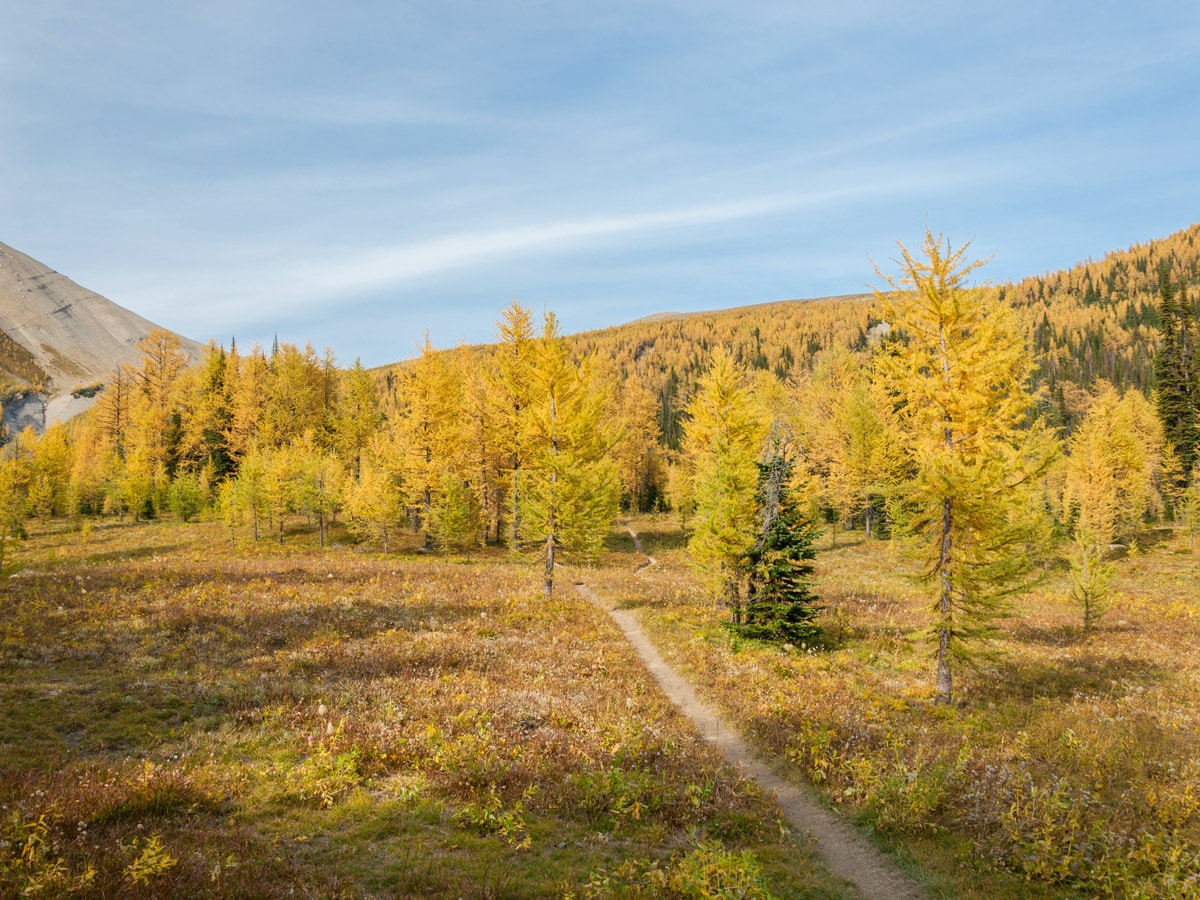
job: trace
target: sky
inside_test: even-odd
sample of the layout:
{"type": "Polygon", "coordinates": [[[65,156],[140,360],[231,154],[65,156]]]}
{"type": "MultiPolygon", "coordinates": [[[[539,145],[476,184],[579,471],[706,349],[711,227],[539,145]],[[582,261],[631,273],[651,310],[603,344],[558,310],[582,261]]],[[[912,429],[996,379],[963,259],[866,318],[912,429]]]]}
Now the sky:
{"type": "Polygon", "coordinates": [[[864,292],[895,268],[896,241],[918,247],[926,227],[990,260],[980,275],[996,283],[1060,268],[1177,231],[1200,219],[1200,4],[1189,2],[852,2],[660,0],[587,2],[223,0],[90,3],[0,0],[0,240],[143,316],[195,339],[268,344],[275,338],[333,348],[340,361],[378,365],[412,356],[425,331],[439,347],[492,340],[499,311],[514,299],[537,312],[553,310],[567,332],[600,328],[652,314],[864,292]]]}

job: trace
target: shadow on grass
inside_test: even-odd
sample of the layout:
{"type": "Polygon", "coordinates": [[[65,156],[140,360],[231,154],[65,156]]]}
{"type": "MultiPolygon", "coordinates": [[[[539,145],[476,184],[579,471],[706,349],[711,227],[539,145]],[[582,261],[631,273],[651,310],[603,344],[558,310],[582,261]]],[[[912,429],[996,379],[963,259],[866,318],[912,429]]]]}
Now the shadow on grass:
{"type": "Polygon", "coordinates": [[[638,532],[645,553],[653,554],[657,551],[685,549],[687,545],[687,535],[679,530],[646,530],[638,532]]]}
{"type": "Polygon", "coordinates": [[[1012,626],[1012,639],[1020,643],[1032,645],[1062,647],[1072,647],[1086,644],[1091,636],[1079,626],[1071,624],[1047,625],[1036,625],[1017,620],[1012,626]]]}
{"type": "Polygon", "coordinates": [[[157,556],[165,555],[188,549],[188,544],[170,544],[168,545],[157,545],[108,551],[89,555],[83,558],[84,563],[95,564],[110,562],[119,562],[153,558],[157,556]]]}
{"type": "Polygon", "coordinates": [[[1020,700],[1069,698],[1078,693],[1098,694],[1110,692],[1114,678],[1133,679],[1144,684],[1163,682],[1169,676],[1165,670],[1142,659],[1086,656],[1069,660],[1041,661],[1018,660],[1001,657],[990,666],[989,677],[978,679],[978,686],[974,688],[976,697],[998,702],[1020,700]]]}

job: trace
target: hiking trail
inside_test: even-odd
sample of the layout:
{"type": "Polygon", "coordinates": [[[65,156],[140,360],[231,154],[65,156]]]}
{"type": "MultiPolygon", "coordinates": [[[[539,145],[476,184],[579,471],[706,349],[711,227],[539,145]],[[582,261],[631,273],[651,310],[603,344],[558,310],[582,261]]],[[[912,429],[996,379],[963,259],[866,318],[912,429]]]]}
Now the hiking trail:
{"type": "MultiPolygon", "coordinates": [[[[721,752],[727,762],[753,778],[765,792],[773,794],[788,821],[802,834],[809,834],[829,871],[855,885],[867,900],[916,900],[925,896],[922,889],[848,823],[821,805],[805,791],[778,775],[713,708],[699,699],[690,683],[665,661],[631,610],[615,607],[605,601],[585,582],[574,585],[583,598],[607,613],[620,628],[658,685],[677,708],[696,725],[703,739],[721,752]]],[[[646,555],[649,561],[638,568],[635,574],[658,562],[642,550],[640,540],[631,527],[626,526],[638,552],[646,555]]]]}

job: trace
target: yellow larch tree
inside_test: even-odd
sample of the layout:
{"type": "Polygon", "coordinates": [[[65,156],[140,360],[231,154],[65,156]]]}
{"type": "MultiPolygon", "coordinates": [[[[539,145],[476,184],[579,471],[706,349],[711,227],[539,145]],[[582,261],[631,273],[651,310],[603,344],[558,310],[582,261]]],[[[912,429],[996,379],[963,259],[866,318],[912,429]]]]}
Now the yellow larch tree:
{"type": "Polygon", "coordinates": [[[271,373],[268,361],[260,345],[254,343],[248,355],[240,356],[233,350],[230,354],[230,394],[231,412],[227,428],[226,443],[233,460],[240,461],[259,441],[266,408],[267,388],[271,373]]]}
{"type": "Polygon", "coordinates": [[[687,546],[695,563],[707,579],[712,590],[732,607],[735,624],[740,622],[742,562],[757,538],[757,462],[762,452],[769,428],[746,385],[746,378],[726,349],[718,347],[713,353],[709,370],[702,376],[689,405],[682,450],[689,477],[690,502],[694,510],[694,530],[687,546]]]}
{"type": "MultiPolygon", "coordinates": [[[[277,447],[289,444],[309,430],[320,444],[326,431],[326,375],[324,367],[310,343],[302,350],[290,342],[280,343],[267,362],[267,374],[262,394],[257,400],[263,407],[258,433],[268,446],[277,447]]],[[[254,398],[244,397],[240,398],[254,403],[254,398]]]]}
{"type": "Polygon", "coordinates": [[[494,443],[502,459],[502,480],[508,515],[509,545],[516,550],[523,540],[522,511],[525,500],[523,478],[526,452],[522,423],[530,397],[535,335],[532,314],[515,300],[502,313],[497,325],[498,344],[488,371],[488,394],[492,406],[491,423],[494,429],[494,443]]]}
{"type": "Polygon", "coordinates": [[[371,439],[380,427],[381,415],[377,387],[374,379],[357,358],[353,366],[339,375],[339,385],[334,413],[332,417],[333,445],[344,464],[353,481],[357,481],[360,477],[362,458],[371,439]]]}
{"type": "Polygon", "coordinates": [[[463,404],[463,386],[458,372],[452,365],[448,355],[434,347],[426,334],[417,357],[403,368],[400,376],[399,395],[403,404],[402,415],[395,424],[406,453],[403,464],[404,481],[409,490],[409,502],[419,510],[427,547],[433,547],[434,537],[430,529],[433,508],[439,500],[439,490],[445,471],[461,472],[465,467],[465,439],[461,425],[461,411],[463,404]]]}
{"type": "Polygon", "coordinates": [[[936,704],[952,703],[952,661],[970,659],[972,640],[986,634],[1004,599],[1025,585],[1046,537],[1038,480],[1053,459],[1052,437],[1033,419],[1034,399],[1027,385],[1033,364],[1013,310],[987,291],[966,286],[966,280],[983,262],[965,262],[966,247],[954,249],[927,230],[921,259],[901,246],[901,274],[890,297],[879,296],[901,337],[878,362],[894,403],[914,476],[898,489],[893,501],[894,517],[919,565],[919,578],[933,593],[932,635],[936,641],[936,704]]]}
{"type": "Polygon", "coordinates": [[[1084,628],[1090,627],[1102,610],[1113,568],[1105,559],[1107,549],[1114,539],[1117,523],[1118,493],[1118,473],[1112,445],[1108,435],[1108,417],[1117,403],[1115,391],[1108,386],[1070,438],[1064,466],[1065,477],[1062,502],[1065,519],[1071,523],[1073,543],[1070,559],[1072,567],[1072,596],[1083,608],[1084,628]]]}
{"type": "Polygon", "coordinates": [[[145,492],[131,489],[139,503],[134,513],[151,515],[162,504],[169,479],[173,474],[178,452],[179,426],[175,401],[179,382],[188,365],[188,358],[175,334],[161,329],[155,329],[136,345],[142,353],[139,363],[127,370],[132,387],[129,409],[129,439],[130,457],[137,455],[136,473],[131,475],[130,485],[143,485],[148,478],[149,486],[145,492]]]}
{"type": "Polygon", "coordinates": [[[621,438],[613,449],[613,455],[618,467],[623,495],[630,511],[646,511],[663,490],[665,478],[665,458],[658,441],[658,421],[659,403],[653,392],[640,380],[630,380],[620,384],[611,372],[602,377],[616,386],[616,398],[613,405],[615,417],[620,426],[621,438]]]}
{"type": "Polygon", "coordinates": [[[526,449],[525,478],[527,497],[526,534],[545,547],[544,595],[552,595],[555,563],[561,549],[587,561],[596,559],[618,510],[620,491],[618,474],[610,453],[619,436],[609,427],[606,397],[585,367],[576,366],[560,333],[554,313],[546,313],[543,332],[533,345],[531,392],[522,416],[523,445],[526,449]]]}

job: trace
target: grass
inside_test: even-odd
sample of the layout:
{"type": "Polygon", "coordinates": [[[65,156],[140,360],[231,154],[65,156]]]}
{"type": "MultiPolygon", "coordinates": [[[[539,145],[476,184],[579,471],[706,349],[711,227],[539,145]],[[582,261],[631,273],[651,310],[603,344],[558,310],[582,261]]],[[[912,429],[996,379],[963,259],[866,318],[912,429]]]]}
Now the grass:
{"type": "Polygon", "coordinates": [[[1112,600],[1098,627],[1084,633],[1081,610],[1068,602],[1066,573],[1054,569],[1036,593],[1016,601],[1014,617],[1000,622],[992,656],[956,673],[956,705],[949,709],[932,706],[932,649],[922,636],[928,603],[901,574],[885,543],[850,537],[819,553],[817,571],[828,647],[787,650],[733,639],[721,626],[728,614],[703,595],[690,574],[680,539],[663,516],[632,521],[659,563],[630,580],[609,571],[596,573],[598,587],[640,611],[665,656],[698,683],[759,746],[820,787],[830,805],[839,806],[926,877],[934,895],[962,897],[1113,896],[1200,896],[1200,600],[1200,560],[1185,536],[1163,533],[1152,547],[1118,560],[1112,600]]]}
{"type": "MultiPolygon", "coordinates": [[[[35,523],[0,586],[0,895],[339,897],[689,896],[718,883],[736,885],[742,896],[838,897],[845,889],[822,870],[803,841],[781,829],[774,804],[721,762],[664,700],[609,621],[573,594],[567,569],[554,600],[542,600],[536,567],[496,552],[446,563],[408,548],[399,556],[381,556],[347,544],[322,552],[298,521],[282,547],[267,540],[230,547],[229,532],[213,524],[102,524],[35,523]]],[[[589,578],[628,572],[633,556],[615,546],[589,578]]]]}

